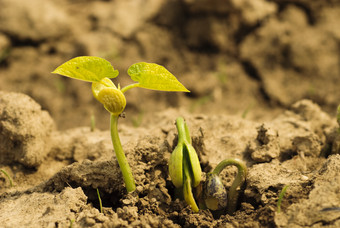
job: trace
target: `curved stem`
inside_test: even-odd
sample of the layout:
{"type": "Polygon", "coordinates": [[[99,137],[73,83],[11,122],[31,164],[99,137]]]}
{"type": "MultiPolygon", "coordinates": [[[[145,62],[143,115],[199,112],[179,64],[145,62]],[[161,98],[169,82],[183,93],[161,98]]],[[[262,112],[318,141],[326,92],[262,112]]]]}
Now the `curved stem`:
{"type": "Polygon", "coordinates": [[[136,188],[135,183],[130,166],[129,165],[122,147],[118,133],[118,127],[117,129],[118,119],[118,115],[115,115],[111,114],[111,119],[110,123],[111,127],[111,137],[115,153],[121,170],[126,187],[127,191],[130,192],[134,191],[136,188]]]}
{"type": "Polygon", "coordinates": [[[237,159],[226,159],[222,161],[215,167],[215,168],[212,173],[218,175],[219,175],[224,168],[231,165],[235,165],[238,169],[237,175],[236,176],[229,190],[228,196],[228,200],[227,209],[228,214],[232,214],[236,209],[237,204],[238,196],[237,188],[242,186],[246,179],[247,172],[247,168],[246,166],[241,160],[237,159]]]}
{"type": "Polygon", "coordinates": [[[128,85],[121,89],[121,92],[125,93],[126,91],[133,88],[141,86],[140,85],[140,83],[136,83],[128,85]]]}

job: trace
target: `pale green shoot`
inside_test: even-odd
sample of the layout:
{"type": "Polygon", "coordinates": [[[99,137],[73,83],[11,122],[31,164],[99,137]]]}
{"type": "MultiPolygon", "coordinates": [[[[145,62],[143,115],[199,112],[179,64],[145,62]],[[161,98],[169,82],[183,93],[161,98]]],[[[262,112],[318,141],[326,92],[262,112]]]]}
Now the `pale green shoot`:
{"type": "Polygon", "coordinates": [[[97,194],[99,202],[100,209],[100,213],[103,213],[102,202],[100,195],[99,189],[97,187],[97,194]]]}
{"type": "Polygon", "coordinates": [[[10,187],[13,187],[13,182],[11,178],[7,172],[5,170],[1,169],[0,168],[0,172],[2,172],[8,179],[10,183],[10,187]]]}
{"type": "Polygon", "coordinates": [[[171,155],[169,163],[169,172],[172,182],[176,188],[181,189],[185,200],[191,207],[194,212],[198,212],[199,210],[195,200],[192,192],[192,188],[196,187],[200,184],[201,180],[201,176],[202,172],[198,156],[194,148],[191,144],[191,140],[189,131],[187,126],[183,118],[179,117],[176,121],[176,125],[178,132],[178,143],[171,155]]]}
{"type": "Polygon", "coordinates": [[[281,204],[284,196],[286,192],[288,187],[289,187],[289,185],[285,185],[281,191],[279,195],[279,197],[277,203],[277,213],[280,213],[281,211],[281,204]]]}

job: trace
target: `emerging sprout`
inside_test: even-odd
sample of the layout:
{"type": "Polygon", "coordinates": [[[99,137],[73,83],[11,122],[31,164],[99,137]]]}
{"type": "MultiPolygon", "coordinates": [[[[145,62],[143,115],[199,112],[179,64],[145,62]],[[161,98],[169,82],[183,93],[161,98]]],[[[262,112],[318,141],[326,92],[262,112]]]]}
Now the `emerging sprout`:
{"type": "Polygon", "coordinates": [[[277,203],[277,213],[280,213],[281,211],[281,204],[284,196],[286,192],[288,187],[289,187],[289,185],[285,185],[281,191],[279,195],[279,197],[277,203]]]}
{"type": "Polygon", "coordinates": [[[232,214],[236,209],[238,197],[238,187],[241,187],[245,181],[247,173],[247,167],[240,159],[226,159],[219,163],[212,172],[207,174],[206,180],[203,185],[201,182],[201,176],[202,172],[197,154],[195,150],[191,144],[191,140],[188,128],[182,117],[176,119],[176,125],[178,132],[178,143],[171,155],[169,163],[169,172],[173,185],[182,193],[185,200],[191,207],[194,212],[198,212],[200,208],[207,208],[213,210],[221,210],[226,208],[228,213],[232,214]],[[224,168],[231,165],[238,167],[238,172],[230,188],[228,193],[221,180],[219,175],[224,168]],[[198,206],[194,197],[193,188],[196,188],[195,194],[200,206],[198,206]]]}
{"type": "Polygon", "coordinates": [[[189,131],[187,126],[183,118],[179,117],[176,121],[176,125],[178,132],[178,143],[171,155],[169,163],[169,172],[172,182],[176,188],[181,189],[185,200],[191,207],[194,212],[198,212],[199,210],[193,195],[192,188],[196,187],[200,184],[201,180],[201,176],[202,172],[197,154],[195,150],[191,144],[191,140],[189,131]]]}
{"type": "Polygon", "coordinates": [[[127,86],[121,89],[118,84],[118,88],[110,79],[118,76],[119,72],[113,68],[110,62],[98,57],[88,56],[82,56],[70,60],[66,62],[53,71],[52,73],[58,74],[72,78],[89,82],[92,82],[92,91],[95,98],[102,103],[105,108],[111,115],[111,136],[114,149],[123,177],[127,191],[131,192],[135,190],[135,183],[130,166],[129,166],[120,142],[117,126],[118,122],[118,118],[123,111],[126,105],[126,99],[124,94],[127,90],[138,87],[155,90],[189,92],[171,73],[162,66],[152,63],[147,63],[143,62],[134,64],[128,69],[128,73],[136,83],[127,86]]]}
{"type": "Polygon", "coordinates": [[[2,172],[8,179],[10,183],[10,187],[13,187],[13,182],[11,178],[7,172],[5,170],[1,169],[0,168],[0,172],[2,172]]]}
{"type": "Polygon", "coordinates": [[[219,210],[227,208],[227,214],[232,214],[236,210],[238,197],[238,193],[237,188],[242,186],[246,180],[247,170],[246,166],[241,160],[237,159],[226,159],[219,163],[212,172],[207,174],[207,178],[203,186],[203,193],[204,203],[206,207],[212,210],[219,210]],[[231,165],[234,165],[239,169],[230,189],[228,194],[219,176],[219,175],[224,168],[231,165]]]}

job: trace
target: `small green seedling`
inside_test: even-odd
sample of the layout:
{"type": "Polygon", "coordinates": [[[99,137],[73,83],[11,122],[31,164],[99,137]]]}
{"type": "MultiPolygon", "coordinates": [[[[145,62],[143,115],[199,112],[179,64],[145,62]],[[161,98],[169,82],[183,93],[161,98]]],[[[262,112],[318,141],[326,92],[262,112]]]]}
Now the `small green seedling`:
{"type": "Polygon", "coordinates": [[[10,187],[13,187],[13,182],[11,178],[7,172],[5,170],[1,169],[0,168],[0,172],[2,172],[8,179],[10,183],[10,187]]]}
{"type": "Polygon", "coordinates": [[[97,194],[99,202],[100,209],[100,213],[103,213],[102,205],[102,201],[100,195],[99,189],[97,187],[97,194]]]}
{"type": "Polygon", "coordinates": [[[281,191],[279,195],[279,197],[277,203],[277,213],[280,213],[281,211],[281,204],[284,196],[286,192],[288,187],[289,187],[289,185],[285,185],[281,191]]]}
{"type": "Polygon", "coordinates": [[[90,117],[91,128],[90,126],[91,133],[92,132],[94,132],[96,128],[95,115],[92,113],[90,117]]]}
{"type": "Polygon", "coordinates": [[[70,223],[69,228],[72,228],[75,221],[75,219],[69,219],[70,223]]]}
{"type": "Polygon", "coordinates": [[[337,117],[336,115],[338,126],[339,126],[338,131],[340,134],[340,104],[337,108],[337,117]]]}
{"type": "Polygon", "coordinates": [[[119,117],[125,108],[126,104],[126,99],[124,93],[130,89],[138,87],[154,90],[168,91],[189,92],[171,73],[162,66],[154,63],[148,63],[142,62],[131,65],[127,72],[130,76],[132,80],[138,82],[122,87],[121,89],[119,83],[117,87],[110,79],[118,76],[119,72],[113,68],[110,62],[98,57],[90,56],[84,56],[80,57],[77,57],[66,62],[53,71],[52,73],[59,74],[68,77],[89,82],[92,82],[92,91],[95,98],[104,105],[104,108],[110,113],[111,119],[110,123],[111,131],[111,136],[115,153],[123,176],[127,191],[130,192],[134,191],[136,187],[132,172],[126,158],[119,138],[117,126],[119,117]]]}
{"type": "Polygon", "coordinates": [[[204,203],[206,207],[212,210],[221,210],[225,208],[227,209],[227,213],[230,214],[234,213],[236,210],[238,197],[239,193],[237,188],[241,187],[244,183],[246,179],[247,172],[247,168],[245,164],[241,160],[237,159],[225,159],[218,164],[212,172],[208,173],[205,183],[203,185],[203,191],[202,196],[203,194],[204,203]],[[237,166],[238,170],[237,174],[230,188],[228,194],[219,176],[223,169],[231,165],[237,166]]]}
{"type": "Polygon", "coordinates": [[[179,117],[176,121],[176,125],[178,132],[178,143],[171,155],[169,163],[169,172],[172,182],[176,188],[181,190],[185,200],[191,207],[194,212],[198,212],[199,209],[194,198],[192,188],[196,187],[200,184],[201,180],[201,175],[202,173],[200,163],[196,152],[194,148],[191,144],[191,140],[188,128],[183,118],[179,117]]]}

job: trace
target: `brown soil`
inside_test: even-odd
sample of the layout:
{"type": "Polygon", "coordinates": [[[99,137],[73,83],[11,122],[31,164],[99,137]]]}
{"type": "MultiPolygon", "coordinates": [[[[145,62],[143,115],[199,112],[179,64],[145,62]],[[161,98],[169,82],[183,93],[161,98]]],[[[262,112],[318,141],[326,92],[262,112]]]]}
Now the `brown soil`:
{"type": "MultiPolygon", "coordinates": [[[[12,187],[4,174],[0,172],[0,227],[340,227],[340,137],[334,112],[340,100],[340,31],[337,26],[340,16],[340,1],[272,0],[211,0],[83,1],[79,0],[43,1],[0,0],[0,168],[8,173],[15,183],[12,187]],[[137,190],[127,195],[114,153],[108,129],[109,115],[91,94],[90,84],[50,74],[57,66],[73,57],[82,55],[92,55],[106,58],[121,72],[115,83],[126,85],[132,82],[124,72],[132,64],[139,61],[154,62],[165,65],[192,93],[170,93],[133,89],[127,93],[126,119],[120,118],[119,129],[122,143],[136,180],[137,190]],[[246,184],[240,195],[237,210],[233,215],[203,209],[198,213],[192,212],[186,203],[174,197],[174,188],[168,174],[169,157],[176,144],[177,132],[174,123],[177,116],[183,116],[188,124],[192,137],[193,145],[198,153],[203,171],[208,172],[224,158],[238,158],[246,162],[249,169],[246,184]],[[282,202],[281,213],[277,212],[277,201],[282,188],[289,185],[282,202]],[[90,130],[90,120],[93,115],[96,120],[96,130],[90,130]],[[99,212],[98,189],[103,203],[103,212],[99,212]]],[[[222,172],[223,183],[229,188],[236,170],[231,168],[222,172]]]]}

